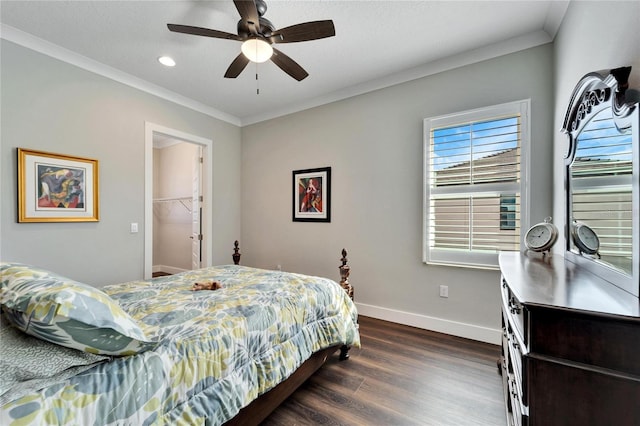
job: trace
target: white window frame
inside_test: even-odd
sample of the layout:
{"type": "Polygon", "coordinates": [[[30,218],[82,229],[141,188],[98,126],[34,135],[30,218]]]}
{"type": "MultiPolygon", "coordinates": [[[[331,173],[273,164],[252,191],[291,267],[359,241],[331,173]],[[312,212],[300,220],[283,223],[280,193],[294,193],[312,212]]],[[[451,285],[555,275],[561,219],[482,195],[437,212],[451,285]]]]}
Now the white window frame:
{"type": "MultiPolygon", "coordinates": [[[[523,236],[524,232],[529,226],[529,170],[530,148],[530,99],[517,101],[425,119],[423,130],[423,189],[423,263],[430,264],[485,269],[498,269],[498,252],[492,253],[472,251],[461,251],[442,249],[433,249],[429,247],[430,236],[429,232],[430,206],[431,194],[437,194],[437,190],[432,191],[430,184],[430,161],[431,129],[460,125],[467,123],[494,119],[510,115],[520,115],[520,155],[520,239],[520,248],[524,247],[523,236]]],[[[488,187],[479,185],[478,189],[473,192],[478,195],[486,194],[488,187]]],[[[501,183],[491,184],[492,189],[500,191],[501,183]]],[[[455,189],[448,191],[453,194],[455,189]]]]}

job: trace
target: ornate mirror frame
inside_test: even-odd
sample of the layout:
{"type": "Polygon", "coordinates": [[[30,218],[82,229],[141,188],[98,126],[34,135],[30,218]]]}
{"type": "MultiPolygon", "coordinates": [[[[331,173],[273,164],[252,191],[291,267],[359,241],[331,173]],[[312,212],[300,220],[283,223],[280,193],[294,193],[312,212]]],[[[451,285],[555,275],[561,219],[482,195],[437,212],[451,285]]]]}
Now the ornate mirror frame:
{"type": "Polygon", "coordinates": [[[568,151],[565,158],[565,259],[587,269],[622,289],[638,297],[640,290],[640,232],[639,203],[640,195],[639,174],[640,164],[639,111],[637,91],[627,89],[631,66],[611,70],[609,74],[589,73],[580,80],[573,91],[562,128],[569,138],[568,151]],[[572,231],[584,222],[600,232],[600,251],[593,254],[582,253],[573,242],[572,231]],[[603,137],[606,131],[598,129],[600,121],[615,123],[607,131],[614,132],[612,138],[623,138],[625,147],[615,154],[613,144],[603,137]],[[580,217],[593,217],[591,225],[588,220],[573,221],[580,217]],[[589,139],[588,133],[601,136],[589,139]],[[585,182],[598,182],[594,187],[585,182]],[[623,189],[617,194],[617,187],[623,189]],[[584,130],[584,138],[579,139],[584,130]],[[627,182],[619,186],[620,181],[627,182]]]}

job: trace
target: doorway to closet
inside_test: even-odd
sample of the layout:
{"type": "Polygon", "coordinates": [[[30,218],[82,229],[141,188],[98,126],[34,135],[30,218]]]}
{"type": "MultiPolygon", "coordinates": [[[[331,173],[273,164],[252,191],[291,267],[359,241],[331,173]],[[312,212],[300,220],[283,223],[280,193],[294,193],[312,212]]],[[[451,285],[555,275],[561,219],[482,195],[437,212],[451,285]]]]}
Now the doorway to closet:
{"type": "Polygon", "coordinates": [[[201,190],[201,146],[159,134],[154,134],[153,163],[153,275],[163,275],[176,273],[191,269],[197,269],[201,267],[202,237],[200,196],[201,190]]]}
{"type": "Polygon", "coordinates": [[[210,172],[211,156],[211,141],[189,134],[150,123],[146,123],[145,150],[146,171],[145,176],[145,261],[144,276],[147,280],[155,274],[171,274],[211,265],[211,213],[210,215],[211,185],[206,184],[210,172]]]}

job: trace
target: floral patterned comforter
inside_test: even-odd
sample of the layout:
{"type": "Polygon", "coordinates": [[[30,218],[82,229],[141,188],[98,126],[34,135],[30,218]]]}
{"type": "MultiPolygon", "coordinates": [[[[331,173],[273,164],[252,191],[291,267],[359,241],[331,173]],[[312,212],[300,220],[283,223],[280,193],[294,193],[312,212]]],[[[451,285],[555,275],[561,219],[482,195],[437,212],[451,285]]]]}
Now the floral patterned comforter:
{"type": "Polygon", "coordinates": [[[113,285],[102,288],[136,320],[149,338],[161,342],[155,349],[132,356],[115,358],[41,389],[37,389],[0,407],[0,423],[4,425],[50,425],[54,424],[99,425],[219,425],[230,419],[254,399],[287,378],[314,352],[333,345],[344,344],[360,346],[355,306],[338,283],[324,278],[229,265],[202,269],[157,279],[113,285]],[[208,279],[221,281],[223,288],[218,290],[191,291],[192,283],[208,279]]]}

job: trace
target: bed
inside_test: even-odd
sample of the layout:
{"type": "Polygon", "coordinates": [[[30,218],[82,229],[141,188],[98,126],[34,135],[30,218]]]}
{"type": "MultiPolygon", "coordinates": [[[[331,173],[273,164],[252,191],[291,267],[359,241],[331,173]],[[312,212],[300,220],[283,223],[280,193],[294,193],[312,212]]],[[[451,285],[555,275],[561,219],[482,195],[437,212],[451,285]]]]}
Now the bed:
{"type": "Polygon", "coordinates": [[[353,290],[348,282],[349,268],[344,250],[340,268],[340,283],[325,278],[240,266],[237,241],[233,264],[201,269],[150,280],[111,285],[98,289],[28,265],[0,263],[2,316],[0,363],[0,425],[42,425],[65,424],[92,425],[181,425],[257,424],[323,364],[327,357],[338,351],[341,359],[347,359],[349,346],[359,346],[356,308],[352,301],[353,290]],[[217,290],[192,291],[193,283],[217,279],[223,286],[217,290]]]}

